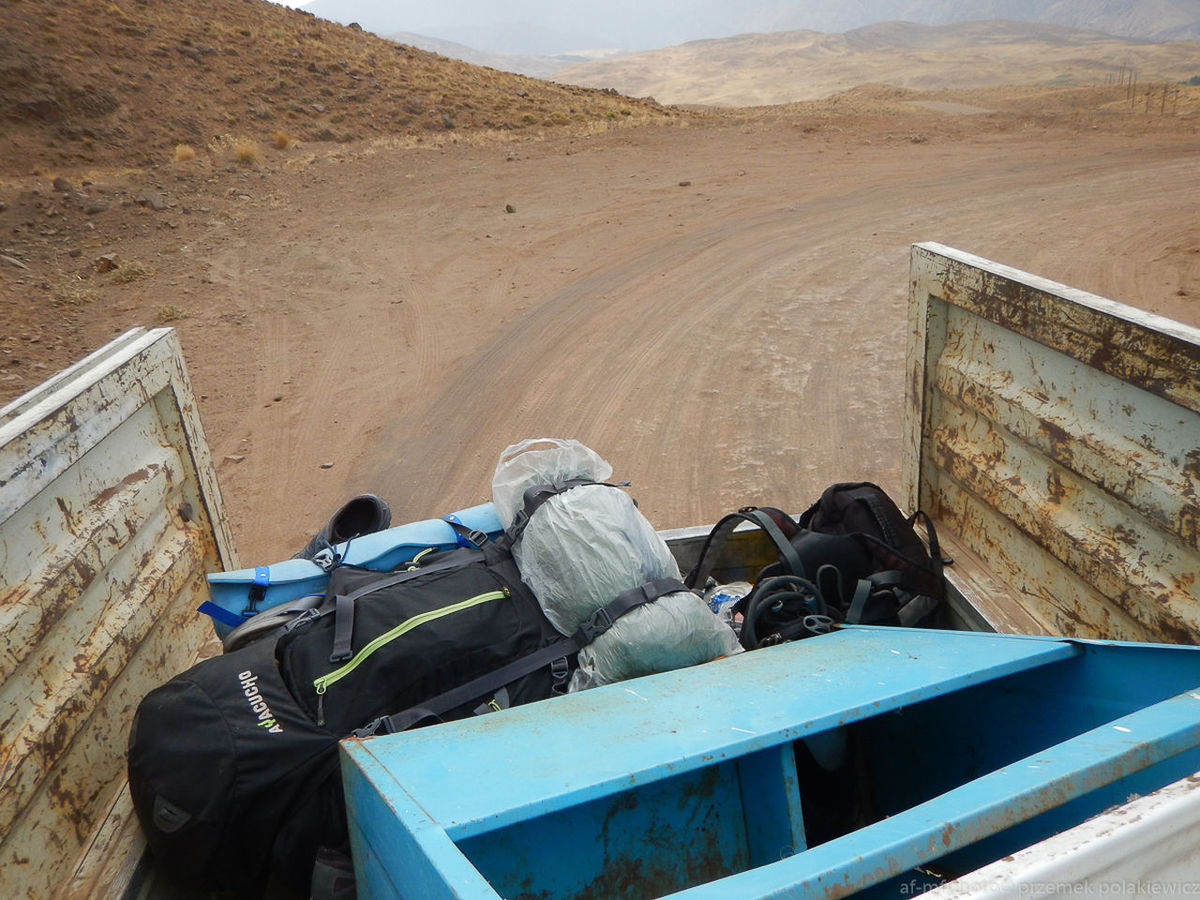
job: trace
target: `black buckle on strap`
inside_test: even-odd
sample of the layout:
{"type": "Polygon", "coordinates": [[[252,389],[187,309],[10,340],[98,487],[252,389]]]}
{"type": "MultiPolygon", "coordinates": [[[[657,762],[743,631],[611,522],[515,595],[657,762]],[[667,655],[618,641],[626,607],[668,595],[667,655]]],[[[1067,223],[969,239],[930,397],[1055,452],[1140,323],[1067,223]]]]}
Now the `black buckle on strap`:
{"type": "Polygon", "coordinates": [[[581,645],[589,644],[612,627],[615,621],[609,613],[607,607],[601,607],[594,612],[578,628],[575,635],[581,645]]]}
{"type": "Polygon", "coordinates": [[[351,734],[354,738],[364,739],[380,735],[384,735],[392,733],[388,716],[381,716],[362,727],[354,730],[351,734]]]}

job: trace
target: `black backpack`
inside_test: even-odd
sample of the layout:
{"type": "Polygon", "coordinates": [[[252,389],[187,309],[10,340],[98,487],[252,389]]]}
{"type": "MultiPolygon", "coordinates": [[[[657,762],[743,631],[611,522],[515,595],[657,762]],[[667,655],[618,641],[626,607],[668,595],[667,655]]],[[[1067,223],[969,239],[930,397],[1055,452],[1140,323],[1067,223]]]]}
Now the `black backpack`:
{"type": "Polygon", "coordinates": [[[546,698],[567,684],[576,652],[627,610],[684,586],[674,581],[641,586],[614,599],[573,636],[564,638],[554,629],[521,579],[505,542],[429,555],[403,572],[383,573],[346,567],[334,570],[324,604],[298,613],[290,623],[234,651],[204,661],[148,694],[139,706],[130,737],[128,772],[134,805],[151,849],[187,885],[209,890],[260,890],[272,873],[288,886],[307,888],[319,848],[343,848],[347,839],[337,746],[340,737],[388,733],[546,698]]]}
{"type": "MultiPolygon", "coordinates": [[[[197,665],[145,696],[131,731],[128,768],[133,799],[150,847],[187,883],[216,890],[261,887],[272,869],[287,882],[306,887],[318,847],[342,845],[346,838],[336,742],[379,718],[415,707],[561,639],[521,581],[507,548],[490,544],[481,549],[454,550],[426,558],[422,565],[396,573],[377,573],[345,567],[332,573],[326,604],[302,614],[278,633],[197,665]]],[[[457,718],[495,707],[545,698],[570,674],[564,659],[474,695],[455,707],[413,719],[457,718]]]]}
{"type": "Polygon", "coordinates": [[[769,538],[776,561],[764,567],[754,579],[754,587],[734,608],[742,617],[740,640],[746,650],[826,632],[837,623],[916,626],[937,626],[945,590],[942,557],[933,523],[920,511],[906,518],[883,489],[869,482],[832,484],[797,520],[773,507],[746,507],[721,519],[712,530],[686,583],[701,590],[719,564],[722,550],[736,526],[747,521],[758,527],[769,538]],[[930,539],[927,546],[913,526],[920,518],[930,539]]]}

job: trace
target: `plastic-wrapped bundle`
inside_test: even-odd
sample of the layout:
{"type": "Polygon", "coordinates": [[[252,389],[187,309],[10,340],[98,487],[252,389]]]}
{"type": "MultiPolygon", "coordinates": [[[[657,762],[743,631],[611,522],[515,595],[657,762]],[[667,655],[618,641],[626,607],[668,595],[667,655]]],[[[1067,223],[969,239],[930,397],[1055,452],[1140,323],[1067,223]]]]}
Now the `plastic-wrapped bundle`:
{"type": "MultiPolygon", "coordinates": [[[[573,634],[594,612],[625,591],[659,578],[680,578],[678,567],[665,543],[623,490],[601,484],[584,484],[554,495],[537,509],[513,548],[518,567],[552,624],[564,634],[573,634]]],[[[741,650],[733,632],[692,592],[670,593],[628,612],[579,653],[580,668],[571,681],[572,691],[708,661],[741,650]]],[[[575,479],[603,482],[613,475],[611,466],[592,450],[575,440],[533,439],[508,447],[501,455],[493,482],[493,504],[502,525],[508,530],[523,507],[525,490],[538,485],[559,485],[575,479]]]]}

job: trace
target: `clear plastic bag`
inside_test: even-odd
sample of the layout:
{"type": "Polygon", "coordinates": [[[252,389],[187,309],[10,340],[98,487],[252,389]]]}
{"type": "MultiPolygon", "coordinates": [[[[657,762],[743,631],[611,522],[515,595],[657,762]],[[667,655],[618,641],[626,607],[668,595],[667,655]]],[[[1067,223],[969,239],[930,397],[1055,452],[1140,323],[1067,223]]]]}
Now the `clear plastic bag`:
{"type": "Polygon", "coordinates": [[[639,676],[686,667],[743,651],[732,629],[713,613],[699,596],[690,592],[676,592],[626,613],[613,626],[578,653],[579,668],[573,675],[569,685],[571,692],[639,676]]]}
{"type": "MultiPolygon", "coordinates": [[[[624,490],[599,484],[576,487],[548,499],[534,514],[513,550],[519,570],[553,625],[564,634],[572,634],[593,613],[621,593],[658,578],[680,578],[679,568],[666,545],[624,490]]],[[[571,684],[575,689],[711,660],[741,650],[732,631],[694,594],[684,592],[669,595],[628,613],[580,654],[582,668],[571,684]]],[[[612,466],[587,447],[575,440],[535,439],[512,445],[501,454],[493,483],[493,503],[501,523],[508,529],[523,504],[523,494],[529,487],[580,478],[602,481],[612,476],[612,466]]]]}
{"type": "Polygon", "coordinates": [[[523,504],[523,495],[528,488],[536,485],[560,483],[573,478],[584,478],[599,482],[607,481],[612,475],[612,466],[588,447],[573,439],[534,438],[507,447],[501,454],[494,475],[492,486],[494,507],[502,526],[507,530],[523,504]]]}

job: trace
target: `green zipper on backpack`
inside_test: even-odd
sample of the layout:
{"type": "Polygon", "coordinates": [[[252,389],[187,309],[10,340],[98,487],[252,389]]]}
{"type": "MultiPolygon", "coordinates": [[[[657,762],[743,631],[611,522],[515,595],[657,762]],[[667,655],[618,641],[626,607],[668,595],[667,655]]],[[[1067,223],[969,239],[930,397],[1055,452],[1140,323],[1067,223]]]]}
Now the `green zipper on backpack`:
{"type": "Polygon", "coordinates": [[[324,695],[330,686],[350,674],[376,651],[396,639],[424,624],[438,619],[479,605],[508,597],[509,593],[507,587],[474,596],[448,606],[423,613],[408,619],[370,641],[351,658],[347,663],[331,672],[317,678],[313,682],[318,698],[318,725],[324,725],[323,708],[324,695]]]}

